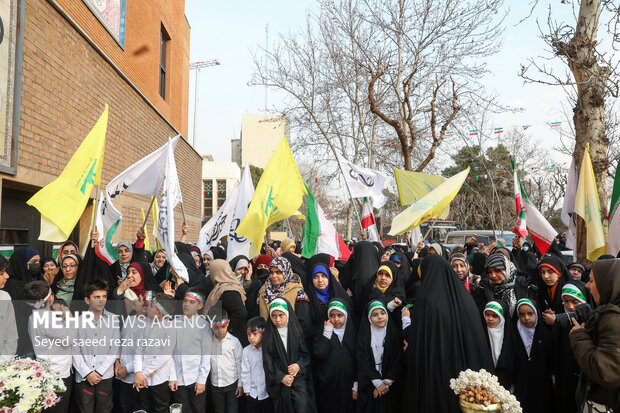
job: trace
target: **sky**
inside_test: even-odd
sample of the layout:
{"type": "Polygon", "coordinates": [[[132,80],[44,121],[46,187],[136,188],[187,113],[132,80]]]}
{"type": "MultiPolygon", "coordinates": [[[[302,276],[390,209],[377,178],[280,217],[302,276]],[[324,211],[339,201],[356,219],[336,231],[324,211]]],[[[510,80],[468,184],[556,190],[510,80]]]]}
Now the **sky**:
{"type": "MultiPolygon", "coordinates": [[[[186,0],[186,14],[191,28],[190,51],[190,62],[218,59],[222,65],[203,69],[200,73],[196,122],[196,149],[202,154],[211,154],[216,161],[230,161],[230,139],[239,137],[242,115],[260,113],[264,108],[264,88],[247,86],[253,71],[253,50],[265,45],[265,28],[269,24],[269,42],[272,48],[279,33],[286,33],[304,25],[309,12],[317,3],[311,0],[287,0],[241,1],[186,0]]],[[[521,64],[526,63],[527,58],[545,55],[546,44],[539,37],[536,16],[545,26],[547,14],[546,4],[540,7],[534,17],[521,24],[516,24],[529,13],[528,1],[509,1],[512,9],[507,20],[503,46],[501,52],[487,60],[491,72],[485,80],[489,90],[496,92],[503,104],[524,109],[518,114],[499,114],[494,121],[494,126],[508,130],[513,126],[534,125],[526,132],[546,147],[551,148],[559,143],[558,133],[550,128],[549,123],[559,121],[566,122],[562,115],[562,103],[569,108],[564,91],[560,87],[526,84],[517,75],[521,64]]],[[[195,78],[195,71],[190,71],[189,137],[192,142],[195,78]]],[[[570,7],[553,0],[552,5],[554,15],[574,22],[570,7]]],[[[276,103],[277,93],[270,91],[268,97],[270,106],[276,103]]],[[[559,163],[571,161],[567,157],[553,153],[559,163]]]]}

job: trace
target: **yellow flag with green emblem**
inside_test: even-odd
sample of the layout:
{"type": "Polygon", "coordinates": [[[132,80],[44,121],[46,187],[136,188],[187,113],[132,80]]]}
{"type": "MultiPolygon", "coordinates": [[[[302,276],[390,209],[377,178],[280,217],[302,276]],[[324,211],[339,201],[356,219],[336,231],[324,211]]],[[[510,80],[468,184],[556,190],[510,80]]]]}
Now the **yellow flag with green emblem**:
{"type": "MultiPolygon", "coordinates": [[[[411,205],[444,182],[447,179],[441,176],[410,171],[394,168],[394,173],[401,205],[411,205]]],[[[447,218],[449,211],[449,204],[444,211],[440,214],[439,218],[443,219],[447,218]]]]}
{"type": "Polygon", "coordinates": [[[414,228],[429,219],[436,218],[448,207],[450,203],[459,192],[469,172],[469,168],[447,179],[440,185],[417,201],[405,210],[393,218],[391,228],[389,235],[397,235],[402,234],[414,228]]]}
{"type": "Polygon", "coordinates": [[[587,259],[593,261],[605,253],[606,245],[605,236],[603,228],[602,217],[595,177],[589,152],[589,143],[585,149],[579,177],[577,190],[575,198],[575,205],[574,212],[582,218],[585,222],[586,231],[587,259]]]}
{"type": "Polygon", "coordinates": [[[294,214],[302,204],[303,196],[307,192],[286,138],[282,138],[279,144],[265,169],[256,188],[255,192],[245,217],[237,227],[236,233],[247,238],[251,241],[250,257],[258,256],[264,237],[265,231],[271,224],[285,219],[294,214]]]}
{"type": "Polygon", "coordinates": [[[28,200],[27,204],[36,208],[41,214],[41,229],[39,240],[54,242],[62,242],[67,240],[87,205],[93,186],[100,184],[108,117],[108,106],[106,105],[103,113],[95,125],[74,154],[58,178],[40,190],[28,200]]]}

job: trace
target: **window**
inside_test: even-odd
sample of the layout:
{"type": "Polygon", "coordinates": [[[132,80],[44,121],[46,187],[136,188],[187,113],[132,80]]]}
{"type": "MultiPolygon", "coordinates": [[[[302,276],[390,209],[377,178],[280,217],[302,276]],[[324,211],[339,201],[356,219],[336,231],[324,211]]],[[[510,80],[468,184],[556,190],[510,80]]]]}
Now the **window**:
{"type": "Polygon", "coordinates": [[[170,38],[168,34],[163,25],[161,25],[160,42],[160,51],[159,74],[159,93],[162,98],[166,100],[166,82],[167,60],[168,50],[170,38]]]}
{"type": "Polygon", "coordinates": [[[204,202],[203,215],[203,220],[208,220],[213,214],[213,183],[211,180],[207,180],[202,184],[204,184],[203,195],[204,202]]]}
{"type": "Polygon", "coordinates": [[[227,195],[226,194],[226,181],[224,180],[217,180],[217,200],[218,210],[223,205],[226,200],[227,195]]]}

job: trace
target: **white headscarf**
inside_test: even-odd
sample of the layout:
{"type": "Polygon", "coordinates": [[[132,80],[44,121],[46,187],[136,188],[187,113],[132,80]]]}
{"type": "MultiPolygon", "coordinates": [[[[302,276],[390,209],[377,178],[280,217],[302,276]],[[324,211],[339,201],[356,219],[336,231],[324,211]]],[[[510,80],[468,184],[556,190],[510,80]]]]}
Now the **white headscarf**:
{"type": "Polygon", "coordinates": [[[497,366],[497,362],[500,355],[503,343],[504,335],[505,318],[504,318],[502,306],[496,301],[492,301],[486,304],[484,312],[490,311],[498,315],[500,319],[499,324],[493,328],[487,327],[488,334],[491,346],[492,356],[495,368],[497,366]]]}
{"type": "Polygon", "coordinates": [[[384,348],[384,341],[387,331],[387,324],[382,328],[377,327],[372,324],[371,317],[373,310],[378,309],[383,309],[387,315],[387,310],[382,302],[378,301],[374,301],[369,305],[368,318],[370,325],[371,339],[370,343],[374,359],[377,372],[382,373],[382,359],[384,348]]]}
{"type": "Polygon", "coordinates": [[[536,321],[533,326],[528,328],[523,325],[519,319],[517,324],[518,330],[526,350],[528,357],[530,356],[533,339],[535,333],[535,329],[538,322],[538,314],[535,306],[530,300],[526,299],[522,299],[518,301],[516,309],[517,315],[520,305],[528,305],[533,309],[536,316],[536,321]]]}

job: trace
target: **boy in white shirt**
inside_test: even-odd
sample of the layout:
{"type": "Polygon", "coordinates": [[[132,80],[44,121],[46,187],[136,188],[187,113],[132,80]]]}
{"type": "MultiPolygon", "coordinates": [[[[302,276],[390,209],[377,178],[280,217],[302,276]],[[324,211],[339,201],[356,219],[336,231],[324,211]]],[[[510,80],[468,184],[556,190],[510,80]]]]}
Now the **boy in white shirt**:
{"type": "Polygon", "coordinates": [[[243,388],[241,378],[241,365],[243,348],[237,338],[228,333],[229,319],[226,310],[222,309],[219,304],[209,310],[207,317],[211,325],[216,346],[214,349],[216,353],[210,357],[211,361],[211,374],[212,396],[215,413],[238,413],[239,409],[238,398],[242,396],[243,392],[243,388]]]}
{"type": "Polygon", "coordinates": [[[206,383],[210,369],[210,353],[208,349],[211,340],[208,334],[208,324],[205,318],[198,315],[199,311],[203,309],[206,295],[199,289],[193,286],[186,291],[183,302],[183,315],[178,317],[184,324],[183,328],[176,328],[177,340],[174,354],[175,368],[172,372],[169,385],[174,394],[175,401],[182,404],[184,412],[204,413],[206,408],[206,383]]]}
{"type": "Polygon", "coordinates": [[[80,316],[81,321],[77,333],[77,342],[73,349],[73,366],[75,370],[75,385],[74,392],[78,411],[82,413],[107,413],[111,411],[113,406],[113,385],[114,363],[118,355],[118,348],[115,344],[120,339],[119,330],[120,322],[117,316],[105,310],[108,287],[107,282],[96,279],[84,286],[84,300],[88,306],[88,311],[80,316]],[[93,325],[89,328],[87,321],[94,317],[93,325]]]}
{"type": "Polygon", "coordinates": [[[263,336],[266,326],[266,321],[261,317],[255,317],[247,321],[247,334],[250,344],[243,349],[241,371],[241,377],[246,398],[246,410],[249,412],[259,412],[268,413],[273,412],[273,407],[266,389],[265,375],[263,366],[262,347],[263,336]]]}
{"type": "Polygon", "coordinates": [[[140,334],[134,358],[134,388],[139,392],[140,408],[150,413],[167,413],[169,409],[171,392],[169,386],[169,380],[174,369],[173,351],[176,337],[173,329],[168,327],[172,320],[171,316],[175,308],[175,302],[173,298],[163,293],[154,293],[150,291],[145,291],[145,298],[147,322],[140,334]]]}
{"type": "Polygon", "coordinates": [[[137,341],[141,333],[141,329],[147,320],[145,316],[144,295],[142,294],[134,300],[125,297],[125,305],[128,316],[124,318],[120,334],[123,344],[120,349],[120,354],[114,365],[115,379],[115,386],[114,403],[120,413],[131,413],[140,409],[139,396],[137,391],[133,387],[135,375],[134,368],[134,358],[137,341]]]}
{"type": "Polygon", "coordinates": [[[29,317],[28,329],[35,354],[37,359],[49,362],[51,371],[57,373],[58,377],[62,379],[66,389],[65,392],[59,394],[60,400],[57,404],[45,410],[46,412],[63,413],[68,411],[73,379],[72,374],[72,350],[71,346],[75,330],[60,327],[52,328],[52,317],[46,317],[35,324],[33,317],[35,312],[56,311],[61,320],[65,320],[65,315],[69,313],[69,309],[65,305],[54,304],[54,295],[45,281],[36,281],[25,284],[23,293],[26,303],[33,308],[33,314],[29,317]]]}

